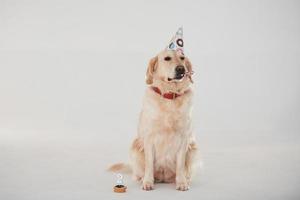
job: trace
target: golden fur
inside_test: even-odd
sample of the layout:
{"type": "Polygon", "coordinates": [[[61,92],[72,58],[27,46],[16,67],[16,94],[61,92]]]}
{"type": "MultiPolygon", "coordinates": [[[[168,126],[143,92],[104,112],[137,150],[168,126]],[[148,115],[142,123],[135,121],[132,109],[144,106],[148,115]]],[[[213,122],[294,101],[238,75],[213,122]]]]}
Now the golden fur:
{"type": "MultiPolygon", "coordinates": [[[[184,57],[176,51],[164,50],[150,60],[146,74],[146,82],[148,85],[158,87],[162,93],[173,92],[183,95],[172,100],[164,98],[155,92],[149,86],[146,90],[142,109],[139,120],[138,133],[131,146],[130,151],[130,166],[134,178],[142,182],[142,188],[145,190],[151,190],[154,186],[154,182],[165,182],[169,183],[176,182],[176,189],[184,191],[189,188],[192,172],[192,168],[197,150],[195,141],[191,126],[191,122],[192,90],[190,86],[192,82],[191,76],[186,76],[180,81],[168,81],[168,78],[173,76],[176,65],[183,65],[186,70],[192,72],[192,66],[188,58],[184,57]],[[170,61],[164,60],[167,56],[171,57],[170,61]]],[[[109,169],[115,171],[121,171],[129,168],[124,164],[116,164],[109,169]]]]}

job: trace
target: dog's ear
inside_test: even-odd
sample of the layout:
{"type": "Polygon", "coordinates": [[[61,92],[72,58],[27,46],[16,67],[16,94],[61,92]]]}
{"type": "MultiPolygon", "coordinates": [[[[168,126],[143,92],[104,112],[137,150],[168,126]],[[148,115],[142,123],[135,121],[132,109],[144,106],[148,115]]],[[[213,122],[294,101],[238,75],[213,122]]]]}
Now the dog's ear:
{"type": "Polygon", "coordinates": [[[192,83],[193,83],[192,76],[193,70],[192,65],[189,59],[186,57],[185,60],[186,66],[188,70],[189,73],[188,76],[191,82],[192,83]]]}
{"type": "Polygon", "coordinates": [[[158,57],[156,56],[152,58],[149,62],[146,74],[146,83],[148,84],[152,84],[153,82],[153,74],[157,67],[158,57]]]}

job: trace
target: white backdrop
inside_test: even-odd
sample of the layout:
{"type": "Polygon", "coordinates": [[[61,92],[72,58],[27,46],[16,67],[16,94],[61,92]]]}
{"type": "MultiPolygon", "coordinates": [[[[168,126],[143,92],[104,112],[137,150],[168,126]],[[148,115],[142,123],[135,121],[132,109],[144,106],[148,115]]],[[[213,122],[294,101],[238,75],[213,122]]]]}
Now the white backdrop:
{"type": "Polygon", "coordinates": [[[190,191],[179,194],[172,185],[158,185],[155,191],[148,193],[141,191],[138,185],[125,177],[129,190],[124,198],[139,198],[170,197],[174,194],[177,198],[194,197],[205,199],[299,199],[300,175],[300,103],[300,1],[294,1],[115,1],[16,1],[0,0],[0,199],[98,199],[102,197],[111,198],[118,196],[110,192],[116,178],[103,170],[111,163],[127,160],[127,150],[136,132],[137,121],[145,86],[145,73],[148,60],[166,46],[168,42],[179,26],[183,26],[186,53],[194,65],[195,83],[194,123],[204,165],[201,175],[196,177],[190,191]]]}

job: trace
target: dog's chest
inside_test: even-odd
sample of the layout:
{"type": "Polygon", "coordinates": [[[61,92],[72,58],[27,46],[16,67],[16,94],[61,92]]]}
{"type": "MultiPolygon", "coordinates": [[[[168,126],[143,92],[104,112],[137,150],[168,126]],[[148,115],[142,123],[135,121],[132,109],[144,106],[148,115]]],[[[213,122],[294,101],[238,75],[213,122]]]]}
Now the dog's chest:
{"type": "Polygon", "coordinates": [[[146,102],[144,104],[142,114],[140,118],[139,131],[141,135],[155,134],[164,135],[172,135],[183,134],[189,130],[191,118],[190,116],[191,108],[191,103],[189,98],[185,98],[173,100],[168,100],[157,98],[152,99],[150,98],[146,98],[146,102]]]}
{"type": "MultiPolygon", "coordinates": [[[[176,156],[178,152],[182,147],[182,143],[189,138],[190,130],[190,114],[188,106],[184,104],[180,106],[167,102],[169,104],[161,105],[155,109],[156,113],[154,113],[152,124],[153,144],[154,145],[156,168],[163,167],[172,168],[176,160],[176,156]]],[[[171,169],[172,171],[175,169],[171,169]]]]}
{"type": "Polygon", "coordinates": [[[153,115],[154,123],[157,127],[156,127],[158,132],[162,134],[181,134],[188,128],[190,121],[190,110],[188,105],[186,104],[175,102],[171,102],[167,101],[153,106],[154,107],[154,111],[153,115]]]}
{"type": "Polygon", "coordinates": [[[176,162],[176,158],[178,153],[181,148],[184,148],[183,145],[191,136],[191,98],[190,94],[186,94],[186,96],[182,96],[175,100],[167,100],[153,95],[153,91],[150,91],[146,97],[143,105],[143,109],[140,117],[139,128],[139,135],[147,139],[147,143],[151,143],[154,149],[155,163],[155,171],[162,169],[168,169],[174,172],[174,167],[176,162]]]}

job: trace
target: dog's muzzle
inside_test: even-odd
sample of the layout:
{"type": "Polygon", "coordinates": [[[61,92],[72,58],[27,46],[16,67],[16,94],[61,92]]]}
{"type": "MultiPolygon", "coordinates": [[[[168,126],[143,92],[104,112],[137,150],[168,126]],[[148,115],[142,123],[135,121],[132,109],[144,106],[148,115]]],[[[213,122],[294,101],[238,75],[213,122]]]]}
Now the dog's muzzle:
{"type": "Polygon", "coordinates": [[[179,80],[180,80],[184,77],[185,73],[185,69],[184,66],[180,65],[176,67],[175,70],[175,75],[174,79],[179,80]]]}

